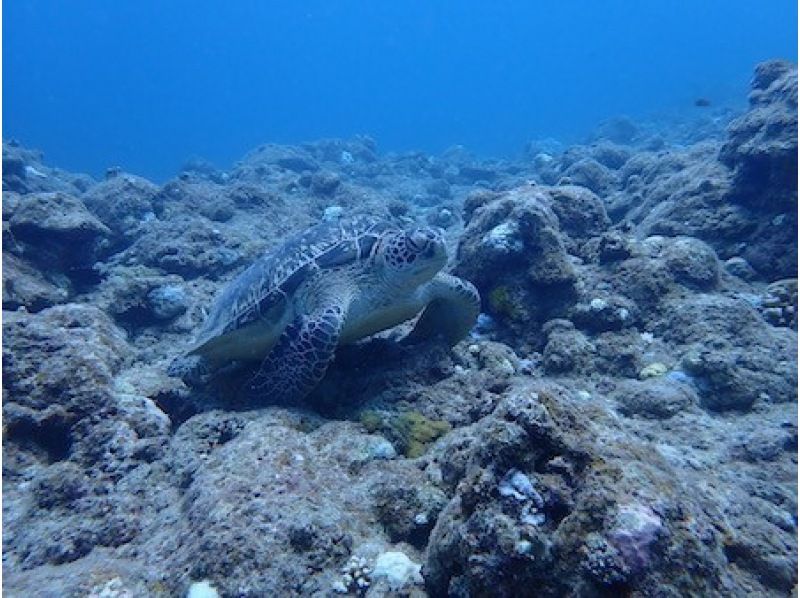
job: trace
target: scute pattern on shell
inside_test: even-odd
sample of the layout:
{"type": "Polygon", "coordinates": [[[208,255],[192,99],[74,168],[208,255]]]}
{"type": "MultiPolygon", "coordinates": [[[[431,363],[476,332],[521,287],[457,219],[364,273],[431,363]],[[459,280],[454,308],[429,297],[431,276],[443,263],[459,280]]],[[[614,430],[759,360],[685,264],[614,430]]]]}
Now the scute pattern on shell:
{"type": "Polygon", "coordinates": [[[368,256],[378,237],[396,228],[389,223],[368,215],[358,215],[335,222],[322,222],[291,237],[255,262],[232,281],[215,302],[203,328],[198,337],[196,346],[200,346],[213,338],[224,335],[252,323],[281,302],[289,299],[313,271],[339,266],[368,256]]]}

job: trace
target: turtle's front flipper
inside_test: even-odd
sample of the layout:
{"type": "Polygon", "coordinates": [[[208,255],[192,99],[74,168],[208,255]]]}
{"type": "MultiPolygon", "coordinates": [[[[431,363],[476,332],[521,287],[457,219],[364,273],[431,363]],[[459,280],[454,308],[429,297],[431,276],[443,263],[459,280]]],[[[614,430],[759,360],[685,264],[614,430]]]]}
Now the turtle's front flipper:
{"type": "Polygon", "coordinates": [[[258,372],[248,384],[247,394],[254,398],[265,400],[271,403],[287,403],[300,400],[314,388],[323,377],[333,358],[345,317],[345,307],[337,304],[329,304],[309,314],[298,316],[284,331],[277,344],[262,363],[258,372]]]}
{"type": "Polygon", "coordinates": [[[480,310],[480,297],[476,288],[469,282],[451,275],[440,273],[430,282],[425,290],[428,301],[427,305],[412,331],[405,339],[411,342],[415,342],[440,335],[452,346],[465,337],[474,325],[480,310]]]}
{"type": "Polygon", "coordinates": [[[307,303],[293,321],[288,325],[271,351],[263,361],[259,370],[249,383],[248,393],[250,397],[274,403],[288,403],[302,399],[320,382],[333,358],[353,295],[351,286],[330,281],[328,285],[318,289],[317,293],[307,299],[307,303]]]}

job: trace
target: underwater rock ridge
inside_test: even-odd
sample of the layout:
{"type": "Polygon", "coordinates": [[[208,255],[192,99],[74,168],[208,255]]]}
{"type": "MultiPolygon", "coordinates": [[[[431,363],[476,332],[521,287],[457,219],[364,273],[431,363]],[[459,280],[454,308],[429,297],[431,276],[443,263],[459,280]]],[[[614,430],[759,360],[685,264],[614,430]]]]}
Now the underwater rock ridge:
{"type": "MultiPolygon", "coordinates": [[[[225,171],[197,157],[163,185],[111,168],[103,181],[49,167],[40,153],[3,141],[3,459],[4,591],[7,595],[154,596],[785,596],[797,585],[797,406],[796,65],[772,60],[757,67],[747,110],[682,124],[613,119],[573,147],[534,139],[519,158],[479,159],[458,145],[434,157],[420,152],[383,154],[369,137],[258,147],[225,171]],[[232,309],[240,324],[273,318],[248,340],[295,325],[274,368],[298,365],[291,347],[325,354],[305,397],[286,404],[237,402],[234,395],[258,371],[230,352],[255,346],[225,335],[247,329],[209,307],[248,302],[265,262],[278,269],[279,292],[262,294],[257,310],[232,309]],[[413,289],[432,291],[399,318],[400,291],[370,294],[363,269],[369,256],[384,256],[413,289]],[[206,322],[225,359],[221,371],[187,376],[175,365],[206,322]],[[348,305],[368,321],[344,342],[326,342],[348,305]],[[352,225],[367,213],[370,224],[352,225]]],[[[280,379],[302,384],[303,370],[280,379]]]]}

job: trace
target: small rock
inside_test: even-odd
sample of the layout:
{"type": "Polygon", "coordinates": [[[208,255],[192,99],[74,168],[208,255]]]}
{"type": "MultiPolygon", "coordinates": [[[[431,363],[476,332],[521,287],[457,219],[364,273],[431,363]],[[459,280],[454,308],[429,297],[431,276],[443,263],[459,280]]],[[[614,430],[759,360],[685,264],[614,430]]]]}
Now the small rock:
{"type": "Polygon", "coordinates": [[[370,456],[372,459],[383,460],[389,460],[395,458],[397,455],[395,448],[387,439],[379,439],[369,447],[370,456]]]}
{"type": "Polygon", "coordinates": [[[489,315],[484,313],[480,313],[470,334],[471,339],[480,339],[491,332],[496,328],[496,324],[493,318],[489,315]]]}
{"type": "Polygon", "coordinates": [[[601,311],[605,309],[608,305],[607,301],[603,299],[599,298],[593,298],[590,302],[590,308],[594,311],[601,311]]]}
{"type": "Polygon", "coordinates": [[[335,221],[339,220],[342,216],[344,212],[344,208],[337,205],[326,207],[323,213],[323,220],[328,221],[335,221]]]}
{"type": "Polygon", "coordinates": [[[685,410],[699,401],[693,387],[664,376],[660,376],[641,380],[629,380],[621,384],[616,394],[616,398],[620,405],[620,411],[627,416],[635,415],[652,419],[667,419],[685,410]]]}
{"type": "Polygon", "coordinates": [[[187,594],[187,598],[219,598],[219,592],[213,587],[209,581],[204,580],[202,581],[192,583],[187,594]]]}
{"type": "Polygon", "coordinates": [[[312,174],[310,182],[312,192],[321,195],[330,195],[334,193],[341,184],[341,178],[335,173],[327,171],[320,171],[312,174]]]}
{"type": "Polygon", "coordinates": [[[374,569],[372,574],[375,579],[382,578],[386,580],[391,590],[397,591],[406,586],[414,584],[420,584],[424,582],[421,573],[421,565],[414,562],[403,552],[395,551],[389,551],[381,554],[377,557],[374,569]]]}
{"type": "Polygon", "coordinates": [[[160,319],[166,320],[174,318],[186,312],[188,305],[188,299],[183,288],[175,285],[166,285],[154,289],[148,293],[148,302],[154,316],[160,319]]]}
{"type": "Polygon", "coordinates": [[[609,537],[611,543],[621,554],[628,568],[633,572],[641,572],[647,569],[652,562],[651,547],[663,531],[663,523],[657,514],[647,506],[638,504],[621,505],[617,515],[616,524],[609,537]]]}
{"type": "Polygon", "coordinates": [[[532,542],[525,540],[521,540],[515,544],[515,550],[518,554],[523,555],[527,554],[531,551],[532,547],[532,542]]]}
{"type": "Polygon", "coordinates": [[[724,266],[728,273],[744,280],[751,280],[756,277],[757,274],[750,264],[742,257],[735,256],[725,261],[724,266]]]}
{"type": "Polygon", "coordinates": [[[687,237],[675,239],[665,252],[665,259],[667,266],[677,282],[691,288],[708,289],[713,288],[718,283],[719,275],[719,263],[714,249],[698,239],[687,237]]]}
{"type": "Polygon", "coordinates": [[[93,587],[88,593],[87,598],[134,598],[134,593],[127,588],[119,577],[115,577],[104,584],[93,587]]]}
{"type": "Polygon", "coordinates": [[[554,159],[552,155],[542,152],[540,152],[534,156],[534,166],[538,169],[542,168],[550,164],[554,159]]]}
{"type": "Polygon", "coordinates": [[[442,208],[439,212],[437,216],[437,220],[441,225],[446,226],[452,223],[454,219],[454,216],[452,211],[446,208],[442,208]]]}
{"type": "Polygon", "coordinates": [[[506,474],[500,483],[498,489],[501,496],[512,497],[519,501],[527,500],[537,494],[529,477],[520,471],[515,469],[510,469],[506,474]]]}

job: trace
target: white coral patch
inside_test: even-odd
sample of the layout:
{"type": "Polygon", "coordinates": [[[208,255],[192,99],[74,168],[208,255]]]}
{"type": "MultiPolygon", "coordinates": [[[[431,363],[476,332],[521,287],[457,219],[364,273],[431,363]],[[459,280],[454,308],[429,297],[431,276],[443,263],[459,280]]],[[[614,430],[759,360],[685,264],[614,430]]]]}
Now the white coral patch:
{"type": "Polygon", "coordinates": [[[491,229],[482,239],[482,243],[497,250],[505,252],[519,252],[523,250],[524,246],[522,241],[519,237],[519,228],[517,224],[513,222],[504,222],[491,229]]]}
{"type": "Polygon", "coordinates": [[[421,565],[414,562],[403,552],[395,551],[391,551],[380,554],[377,558],[373,572],[373,578],[382,578],[386,580],[391,590],[396,591],[407,585],[422,583],[423,579],[421,573],[421,565]]]}

